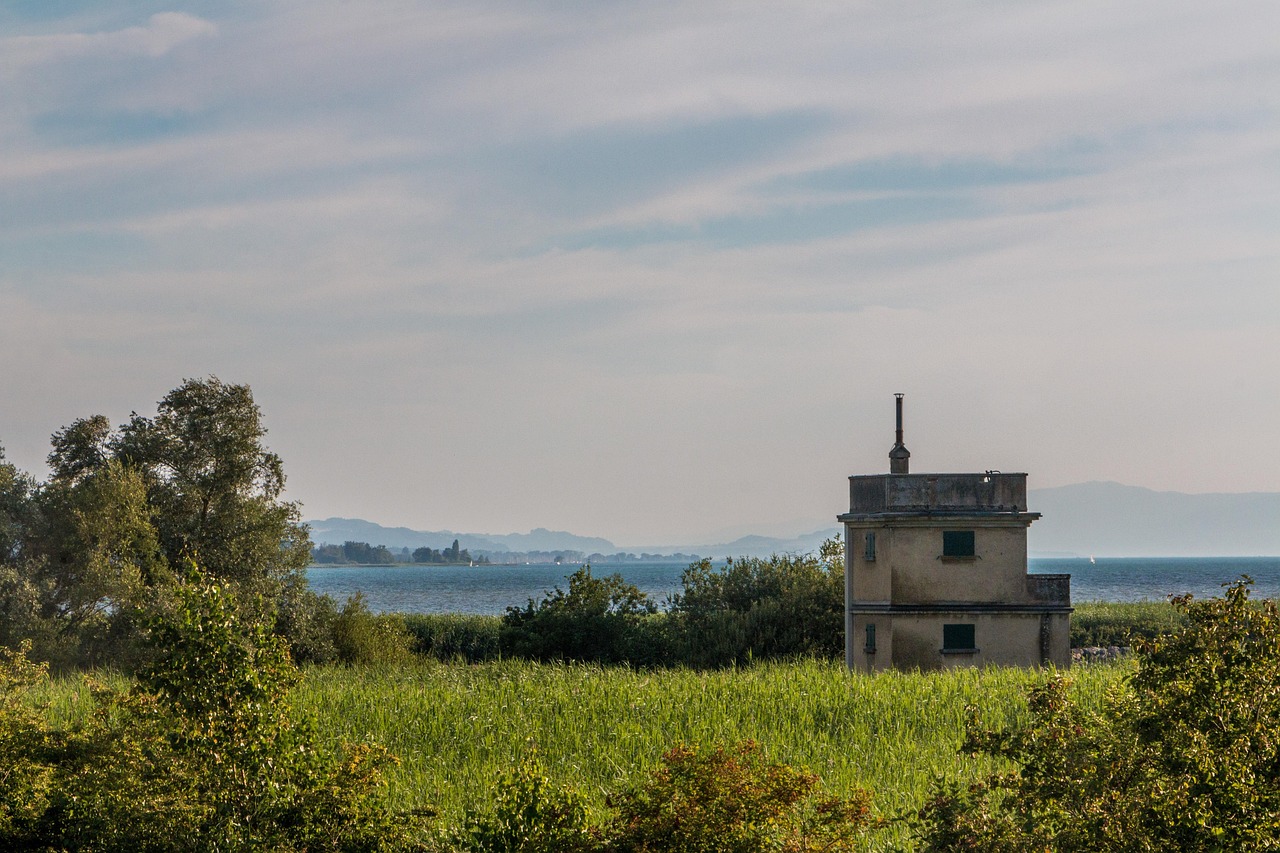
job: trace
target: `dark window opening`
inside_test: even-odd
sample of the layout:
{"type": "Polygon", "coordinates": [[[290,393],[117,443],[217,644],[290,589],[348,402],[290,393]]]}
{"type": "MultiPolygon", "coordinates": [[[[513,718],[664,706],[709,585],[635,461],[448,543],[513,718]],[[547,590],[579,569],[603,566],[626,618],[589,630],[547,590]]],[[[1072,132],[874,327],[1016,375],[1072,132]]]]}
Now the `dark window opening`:
{"type": "Polygon", "coordinates": [[[975,636],[975,624],[943,624],[943,652],[969,652],[976,651],[975,636]]]}
{"type": "Polygon", "coordinates": [[[864,651],[867,653],[875,653],[876,649],[876,627],[874,623],[868,623],[865,628],[865,646],[864,651]]]}
{"type": "Polygon", "coordinates": [[[874,532],[869,532],[865,534],[864,560],[869,561],[875,561],[876,557],[876,536],[874,532]]]}
{"type": "Polygon", "coordinates": [[[975,546],[975,531],[943,531],[943,557],[972,557],[976,555],[975,546]]]}

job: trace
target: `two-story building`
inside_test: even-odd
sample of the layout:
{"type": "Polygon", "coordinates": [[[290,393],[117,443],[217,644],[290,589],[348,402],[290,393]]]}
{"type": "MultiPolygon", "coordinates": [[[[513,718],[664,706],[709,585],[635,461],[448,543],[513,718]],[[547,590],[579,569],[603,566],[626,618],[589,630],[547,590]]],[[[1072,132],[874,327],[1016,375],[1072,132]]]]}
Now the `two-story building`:
{"type": "Polygon", "coordinates": [[[846,665],[867,672],[892,668],[932,669],[955,666],[993,664],[1028,666],[1051,664],[1063,669],[1070,665],[1070,575],[1027,573],[1027,535],[1030,524],[1041,516],[1027,509],[1026,474],[991,471],[968,474],[911,474],[902,431],[902,395],[897,395],[897,439],[890,453],[890,474],[850,476],[850,510],[837,518],[845,526],[846,665]]]}

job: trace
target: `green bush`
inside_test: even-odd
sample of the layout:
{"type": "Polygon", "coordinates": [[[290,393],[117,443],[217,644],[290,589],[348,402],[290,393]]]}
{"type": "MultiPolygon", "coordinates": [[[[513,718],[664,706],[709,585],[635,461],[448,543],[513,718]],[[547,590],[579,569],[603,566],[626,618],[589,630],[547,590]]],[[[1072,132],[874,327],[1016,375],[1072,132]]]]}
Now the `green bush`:
{"type": "Polygon", "coordinates": [[[1004,768],[973,784],[945,784],[919,814],[917,828],[924,850],[1199,851],[1271,850],[1280,848],[1280,644],[1280,612],[1275,601],[1250,602],[1247,579],[1229,588],[1225,597],[1194,602],[1190,596],[1173,599],[1173,607],[1189,622],[1184,632],[1138,643],[1138,668],[1124,689],[1117,690],[1100,712],[1086,711],[1070,698],[1065,677],[1057,677],[1029,693],[1030,721],[1004,729],[990,729],[971,719],[965,750],[998,760],[1004,768]]]}
{"type": "Polygon", "coordinates": [[[405,625],[404,617],[398,614],[386,614],[376,615],[370,612],[362,594],[357,593],[348,598],[333,622],[333,644],[337,660],[347,664],[401,664],[411,660],[413,640],[405,625]]]}
{"type": "Polygon", "coordinates": [[[602,848],[619,853],[759,853],[766,851],[849,851],[857,849],[871,821],[869,810],[870,795],[862,790],[845,799],[822,796],[816,775],[784,764],[766,762],[757,743],[747,741],[730,750],[677,746],[662,757],[663,766],[647,782],[611,800],[615,815],[602,848]]]}
{"type": "Polygon", "coordinates": [[[503,654],[537,660],[590,661],[609,663],[657,664],[665,658],[658,623],[652,619],[657,609],[644,593],[616,573],[602,578],[593,576],[588,565],[569,575],[569,590],[556,589],[538,603],[531,599],[525,608],[510,607],[502,618],[500,637],[503,654]]]}
{"type": "Polygon", "coordinates": [[[1,657],[0,748],[7,773],[0,773],[0,848],[22,850],[241,851],[365,851],[415,848],[422,824],[418,815],[393,813],[384,805],[384,773],[396,760],[372,743],[349,748],[339,762],[320,749],[310,720],[294,711],[287,694],[301,677],[289,659],[286,644],[261,623],[244,624],[235,596],[220,586],[185,581],[174,586],[172,608],[149,622],[146,635],[157,651],[127,692],[96,689],[93,715],[68,729],[50,730],[24,710],[24,693],[45,676],[13,654],[1,657]]]}
{"type": "Polygon", "coordinates": [[[501,654],[500,635],[502,620],[497,616],[460,614],[405,614],[404,619],[405,628],[413,639],[412,648],[414,653],[446,662],[461,661],[468,663],[477,663],[498,659],[501,654]]]}
{"type": "Polygon", "coordinates": [[[518,768],[502,777],[497,784],[492,805],[483,811],[468,813],[461,830],[453,832],[453,843],[456,849],[470,853],[583,853],[595,849],[595,835],[589,822],[585,798],[573,788],[553,786],[535,759],[529,757],[518,768]]]}
{"type": "Polygon", "coordinates": [[[670,630],[677,660],[695,667],[715,667],[746,663],[751,660],[800,656],[837,657],[843,653],[844,566],[839,540],[829,540],[818,555],[775,555],[769,558],[730,559],[723,568],[715,568],[708,559],[693,564],[682,574],[683,592],[673,597],[670,630]]]}

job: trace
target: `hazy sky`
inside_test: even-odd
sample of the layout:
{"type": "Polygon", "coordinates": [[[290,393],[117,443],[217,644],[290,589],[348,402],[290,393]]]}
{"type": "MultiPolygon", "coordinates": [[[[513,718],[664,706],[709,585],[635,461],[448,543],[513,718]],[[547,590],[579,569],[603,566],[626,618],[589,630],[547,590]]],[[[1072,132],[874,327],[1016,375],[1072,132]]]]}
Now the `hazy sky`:
{"type": "Polygon", "coordinates": [[[608,537],[623,545],[697,541],[720,532],[809,530],[847,508],[847,475],[887,471],[895,391],[905,392],[913,470],[1027,470],[1032,488],[1099,479],[1185,492],[1280,490],[1280,3],[1253,2],[728,3],[273,1],[199,3],[7,1],[0,6],[0,440],[11,460],[41,477],[50,433],[80,416],[145,412],[187,376],[251,384],[306,517],[359,516],[390,525],[502,533],[543,526],[608,537]]]}

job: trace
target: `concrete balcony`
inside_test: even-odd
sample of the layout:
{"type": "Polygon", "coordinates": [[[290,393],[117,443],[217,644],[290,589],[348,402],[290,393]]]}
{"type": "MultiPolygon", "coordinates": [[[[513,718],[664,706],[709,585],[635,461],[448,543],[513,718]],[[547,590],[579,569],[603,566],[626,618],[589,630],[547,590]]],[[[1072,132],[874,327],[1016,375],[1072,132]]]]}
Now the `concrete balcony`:
{"type": "Polygon", "coordinates": [[[1027,574],[1026,579],[1026,588],[1028,597],[1033,603],[1065,606],[1070,607],[1070,574],[1027,574]]]}

